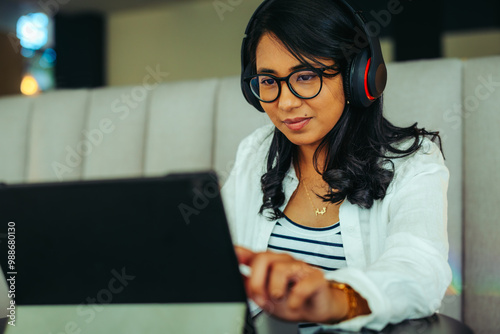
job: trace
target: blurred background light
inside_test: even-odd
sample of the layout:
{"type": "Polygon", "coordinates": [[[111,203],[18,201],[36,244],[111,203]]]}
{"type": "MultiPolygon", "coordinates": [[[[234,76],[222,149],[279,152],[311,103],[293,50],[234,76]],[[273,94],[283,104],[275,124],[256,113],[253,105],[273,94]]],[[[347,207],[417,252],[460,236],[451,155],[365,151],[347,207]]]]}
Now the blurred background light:
{"type": "Polygon", "coordinates": [[[34,77],[30,75],[26,75],[22,80],[20,90],[21,88],[21,93],[25,95],[33,95],[39,92],[39,87],[38,83],[34,77]]]}
{"type": "Polygon", "coordinates": [[[40,69],[34,68],[31,73],[33,77],[37,83],[38,87],[38,91],[45,91],[49,90],[53,88],[55,84],[55,80],[54,78],[53,71],[48,70],[44,69],[40,69]]]}
{"type": "Polygon", "coordinates": [[[48,28],[49,20],[46,14],[40,13],[31,13],[20,17],[17,22],[17,36],[19,39],[22,47],[28,49],[37,50],[43,47],[47,43],[48,39],[48,28]]]}
{"type": "Polygon", "coordinates": [[[21,52],[22,56],[24,56],[26,58],[31,58],[33,57],[35,53],[34,50],[25,48],[24,48],[25,47],[21,48],[21,52]]]}
{"type": "Polygon", "coordinates": [[[52,49],[49,48],[44,51],[40,59],[39,64],[42,68],[48,68],[53,67],[56,59],[56,52],[52,49]]]}

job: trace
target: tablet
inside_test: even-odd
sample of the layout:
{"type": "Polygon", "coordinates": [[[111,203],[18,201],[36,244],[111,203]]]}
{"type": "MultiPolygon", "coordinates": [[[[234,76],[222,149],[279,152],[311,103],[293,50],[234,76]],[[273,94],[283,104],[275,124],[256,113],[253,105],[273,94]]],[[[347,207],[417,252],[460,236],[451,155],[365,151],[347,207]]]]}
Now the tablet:
{"type": "MultiPolygon", "coordinates": [[[[248,316],[247,300],[232,243],[219,191],[219,183],[213,171],[201,173],[174,174],[164,177],[8,185],[0,185],[0,263],[10,290],[14,289],[15,310],[8,311],[8,321],[14,321],[15,326],[7,325],[7,333],[150,333],[233,333],[254,332],[248,316]]],[[[5,303],[7,296],[0,296],[5,303]]]]}

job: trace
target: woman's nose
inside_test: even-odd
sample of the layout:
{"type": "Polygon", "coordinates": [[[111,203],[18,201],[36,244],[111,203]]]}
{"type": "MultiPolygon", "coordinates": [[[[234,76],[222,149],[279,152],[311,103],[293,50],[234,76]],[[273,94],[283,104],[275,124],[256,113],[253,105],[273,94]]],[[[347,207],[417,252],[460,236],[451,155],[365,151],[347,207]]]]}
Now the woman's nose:
{"type": "Polygon", "coordinates": [[[280,109],[284,111],[288,111],[298,107],[302,104],[302,99],[301,99],[293,94],[286,82],[282,82],[281,92],[279,97],[278,99],[279,103],[278,105],[280,109]]]}

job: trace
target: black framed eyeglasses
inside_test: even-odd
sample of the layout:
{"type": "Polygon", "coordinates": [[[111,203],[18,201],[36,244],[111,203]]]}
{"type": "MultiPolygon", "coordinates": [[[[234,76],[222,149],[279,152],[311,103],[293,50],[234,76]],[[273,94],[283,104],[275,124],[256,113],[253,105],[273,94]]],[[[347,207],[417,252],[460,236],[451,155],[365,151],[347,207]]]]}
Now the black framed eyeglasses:
{"type": "MultiPolygon", "coordinates": [[[[296,96],[302,99],[311,99],[317,96],[320,92],[322,88],[324,71],[332,69],[337,69],[336,65],[330,67],[301,69],[291,72],[287,77],[279,77],[269,74],[257,74],[244,78],[244,81],[249,85],[252,92],[259,100],[265,103],[270,103],[276,101],[280,95],[282,86],[280,82],[285,81],[291,92],[296,96]]],[[[340,73],[338,70],[336,73],[328,76],[334,76],[340,73]]]]}

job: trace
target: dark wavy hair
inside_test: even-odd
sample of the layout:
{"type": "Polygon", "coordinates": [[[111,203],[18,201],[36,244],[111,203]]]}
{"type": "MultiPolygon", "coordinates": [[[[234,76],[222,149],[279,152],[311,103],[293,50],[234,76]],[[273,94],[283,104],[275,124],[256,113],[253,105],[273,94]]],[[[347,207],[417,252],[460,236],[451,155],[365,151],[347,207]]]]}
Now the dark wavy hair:
{"type": "MultiPolygon", "coordinates": [[[[422,128],[417,128],[417,123],[405,128],[397,127],[384,118],[382,111],[382,97],[367,108],[356,108],[347,103],[338,122],[328,134],[323,138],[314,155],[314,167],[331,189],[325,196],[316,195],[326,202],[339,203],[344,199],[363,208],[372,208],[373,201],[384,198],[388,187],[394,176],[394,167],[390,159],[398,158],[410,155],[420,149],[422,136],[429,136],[432,141],[437,141],[442,150],[439,132],[429,132],[422,128]],[[392,145],[403,140],[414,140],[407,149],[401,150],[392,145]],[[317,159],[321,150],[326,152],[325,166],[318,166],[317,159]],[[387,169],[386,163],[393,167],[387,169]]],[[[306,66],[314,66],[307,60],[311,60],[317,65],[324,66],[321,59],[332,59],[338,67],[344,79],[354,53],[355,36],[363,30],[353,29],[358,25],[352,13],[338,1],[330,0],[274,0],[267,3],[255,20],[250,30],[246,49],[255,73],[256,49],[260,39],[265,33],[269,33],[283,44],[291,54],[306,66]]],[[[262,214],[267,209],[271,210],[270,221],[285,216],[279,208],[285,201],[282,183],[285,176],[297,154],[296,145],[290,142],[276,127],[267,159],[267,172],[260,178],[264,201],[258,213],[262,214]]],[[[344,92],[347,85],[344,80],[344,92]]]]}

